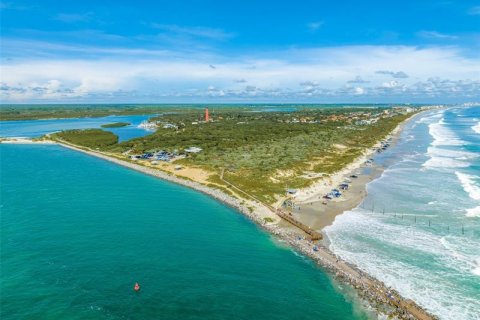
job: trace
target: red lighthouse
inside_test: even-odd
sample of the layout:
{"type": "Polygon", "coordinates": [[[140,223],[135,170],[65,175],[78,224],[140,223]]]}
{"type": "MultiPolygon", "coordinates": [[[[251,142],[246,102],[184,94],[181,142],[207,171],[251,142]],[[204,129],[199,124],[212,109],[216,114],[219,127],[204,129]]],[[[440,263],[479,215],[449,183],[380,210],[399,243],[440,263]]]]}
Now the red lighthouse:
{"type": "Polygon", "coordinates": [[[205,121],[208,122],[209,120],[209,113],[208,108],[209,107],[205,108],[205,121]]]}

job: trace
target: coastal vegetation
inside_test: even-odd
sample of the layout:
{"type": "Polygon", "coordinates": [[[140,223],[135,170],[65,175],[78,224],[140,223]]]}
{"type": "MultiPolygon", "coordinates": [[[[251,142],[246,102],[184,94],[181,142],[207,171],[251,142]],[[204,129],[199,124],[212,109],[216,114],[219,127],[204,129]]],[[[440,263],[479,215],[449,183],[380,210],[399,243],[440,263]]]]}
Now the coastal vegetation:
{"type": "Polygon", "coordinates": [[[0,120],[27,120],[44,119],[67,118],[96,117],[100,117],[112,115],[127,115],[150,114],[156,114],[174,107],[172,106],[140,105],[11,105],[13,106],[3,105],[0,109],[0,120]]]}
{"type": "MultiPolygon", "coordinates": [[[[74,105],[76,104],[60,105],[56,104],[52,105],[47,104],[37,105],[12,105],[4,104],[0,109],[0,120],[4,121],[67,118],[98,117],[113,115],[137,115],[142,114],[149,115],[174,113],[195,114],[201,114],[204,107],[197,104],[92,104],[88,104],[74,105]]],[[[266,105],[258,104],[253,105],[223,104],[214,104],[209,106],[214,110],[233,111],[257,111],[286,110],[311,108],[334,109],[339,109],[339,106],[331,105],[313,105],[291,104],[266,105]]]]}
{"type": "Polygon", "coordinates": [[[209,180],[222,185],[219,178],[220,172],[224,170],[223,178],[229,182],[268,203],[274,202],[278,195],[284,194],[286,188],[300,188],[308,186],[319,178],[341,169],[390,132],[396,125],[408,116],[401,114],[383,114],[384,110],[358,109],[313,110],[309,109],[292,112],[247,112],[219,111],[212,113],[214,121],[206,123],[197,121],[203,114],[199,112],[163,115],[150,120],[176,124],[177,130],[159,128],[154,134],[128,141],[109,147],[109,151],[128,152],[135,154],[160,150],[179,152],[193,146],[201,148],[202,152],[190,154],[184,159],[177,161],[182,165],[200,167],[213,173],[209,180]],[[376,119],[367,125],[362,122],[376,119]]]}
{"type": "Polygon", "coordinates": [[[221,108],[210,111],[212,121],[204,122],[203,109],[185,110],[152,117],[149,121],[157,125],[158,129],[152,134],[120,143],[113,133],[97,129],[64,131],[53,136],[77,145],[100,149],[123,157],[162,151],[179,156],[174,159],[176,165],[200,168],[210,173],[208,181],[225,190],[229,190],[228,182],[264,202],[272,203],[289,188],[302,188],[343,168],[385,136],[401,122],[408,117],[407,113],[381,108],[300,108],[294,110],[267,112],[254,112],[250,109],[221,108]],[[202,151],[189,153],[185,152],[191,147],[198,147],[202,151]]]}
{"type": "Polygon", "coordinates": [[[126,122],[115,122],[113,123],[112,123],[101,125],[102,128],[114,128],[127,126],[131,124],[132,123],[126,122]]]}
{"type": "Polygon", "coordinates": [[[54,140],[66,141],[66,142],[80,146],[91,148],[99,149],[103,149],[110,146],[114,145],[118,143],[118,137],[111,132],[98,129],[87,129],[83,130],[77,129],[75,130],[68,130],[52,134],[50,138],[54,140]]]}

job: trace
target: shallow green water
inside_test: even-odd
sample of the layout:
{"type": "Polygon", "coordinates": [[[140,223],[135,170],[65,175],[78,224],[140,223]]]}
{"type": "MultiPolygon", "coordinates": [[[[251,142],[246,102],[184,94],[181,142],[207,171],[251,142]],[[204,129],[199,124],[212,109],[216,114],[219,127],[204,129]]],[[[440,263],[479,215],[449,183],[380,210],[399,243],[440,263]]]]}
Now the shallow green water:
{"type": "Polygon", "coordinates": [[[277,243],[248,220],[227,207],[202,194],[57,146],[1,145],[1,319],[366,319],[365,315],[355,305],[335,289],[330,279],[309,261],[277,243]],[[135,293],[132,287],[137,280],[142,286],[141,292],[135,293]]]}

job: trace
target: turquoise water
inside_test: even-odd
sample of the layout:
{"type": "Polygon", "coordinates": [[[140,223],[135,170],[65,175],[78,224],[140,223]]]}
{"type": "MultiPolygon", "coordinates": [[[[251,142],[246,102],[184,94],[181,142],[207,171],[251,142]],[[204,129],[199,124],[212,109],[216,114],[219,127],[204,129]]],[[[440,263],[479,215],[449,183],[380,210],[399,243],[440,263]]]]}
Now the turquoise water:
{"type": "Polygon", "coordinates": [[[331,280],[311,262],[278,243],[241,215],[208,197],[183,187],[168,183],[59,146],[37,145],[1,145],[1,319],[8,319],[367,319],[366,314],[334,285],[331,280]],[[139,294],[132,291],[135,281],[142,285],[139,294]]]}
{"type": "Polygon", "coordinates": [[[152,132],[137,127],[141,123],[154,115],[128,115],[126,116],[110,116],[94,118],[49,119],[43,120],[0,121],[0,137],[26,137],[30,138],[42,136],[46,134],[58,131],[72,129],[78,129],[99,128],[103,125],[115,122],[128,122],[132,124],[124,127],[110,128],[101,128],[104,130],[111,131],[119,137],[119,141],[125,141],[130,139],[147,135],[152,132]]]}
{"type": "Polygon", "coordinates": [[[442,319],[471,320],[480,319],[480,107],[455,107],[445,110],[437,110],[420,115],[407,125],[398,144],[386,152],[376,157],[378,162],[384,163],[388,167],[381,177],[368,185],[369,195],[359,207],[338,217],[333,225],[326,230],[331,242],[331,249],[347,260],[354,263],[428,309],[442,319]]]}

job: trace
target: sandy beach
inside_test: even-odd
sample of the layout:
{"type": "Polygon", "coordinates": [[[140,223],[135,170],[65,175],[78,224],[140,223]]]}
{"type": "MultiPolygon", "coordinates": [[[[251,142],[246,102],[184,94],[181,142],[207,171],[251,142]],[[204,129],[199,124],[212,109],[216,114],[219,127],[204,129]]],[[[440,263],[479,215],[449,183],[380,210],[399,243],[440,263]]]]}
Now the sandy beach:
{"type": "MultiPolygon", "coordinates": [[[[377,149],[381,148],[381,143],[379,140],[372,148],[365,150],[363,154],[346,167],[330,176],[319,181],[307,188],[299,190],[291,200],[295,204],[291,209],[292,215],[301,222],[309,226],[315,230],[320,231],[327,226],[331,225],[339,214],[357,207],[367,195],[366,186],[367,184],[381,175],[384,169],[383,167],[378,165],[374,162],[367,164],[366,161],[374,157],[377,149]],[[349,181],[349,186],[348,190],[341,190],[343,196],[327,200],[322,197],[345,181],[349,181]],[[356,175],[358,178],[351,178],[351,175],[356,175]]],[[[417,115],[413,115],[396,127],[391,133],[386,136],[384,140],[389,140],[390,147],[394,146],[399,137],[406,122],[417,115]]]]}
{"type": "Polygon", "coordinates": [[[55,144],[56,142],[48,140],[34,140],[30,138],[22,137],[13,137],[9,138],[0,138],[0,143],[11,144],[55,144]]]}

